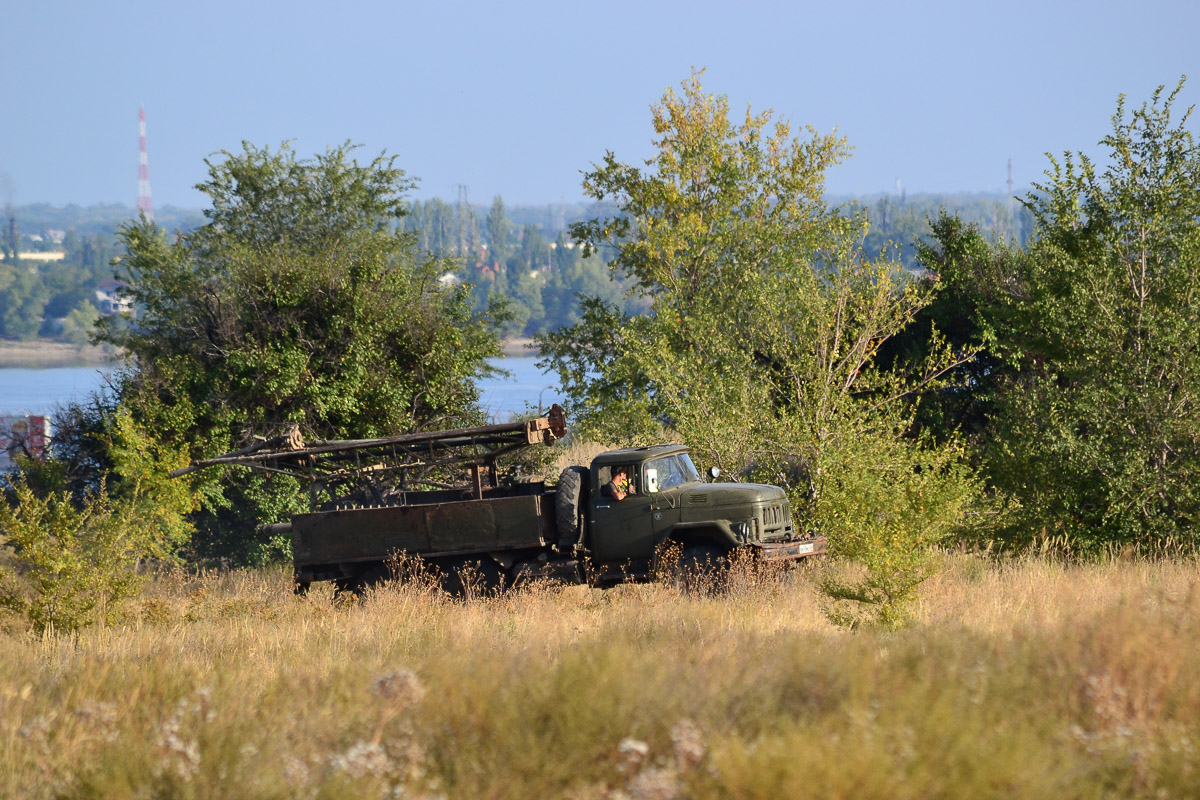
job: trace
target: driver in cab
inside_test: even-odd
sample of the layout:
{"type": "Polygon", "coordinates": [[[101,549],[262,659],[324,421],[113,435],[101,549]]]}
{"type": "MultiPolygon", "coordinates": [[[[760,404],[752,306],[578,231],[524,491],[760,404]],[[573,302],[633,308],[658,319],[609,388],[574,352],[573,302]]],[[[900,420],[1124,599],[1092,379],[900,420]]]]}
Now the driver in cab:
{"type": "Polygon", "coordinates": [[[618,501],[624,500],[629,495],[636,494],[628,478],[627,466],[617,466],[612,468],[612,479],[603,487],[602,492],[604,495],[618,501]]]}

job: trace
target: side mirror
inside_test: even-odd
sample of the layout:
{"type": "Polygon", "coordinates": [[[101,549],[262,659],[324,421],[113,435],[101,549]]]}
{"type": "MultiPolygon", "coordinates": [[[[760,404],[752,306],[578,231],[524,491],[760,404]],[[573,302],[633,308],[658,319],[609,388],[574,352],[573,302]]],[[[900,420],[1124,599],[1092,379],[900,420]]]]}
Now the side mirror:
{"type": "Polygon", "coordinates": [[[651,494],[656,493],[660,490],[659,489],[657,469],[653,468],[649,468],[645,470],[646,488],[646,492],[651,494]]]}
{"type": "Polygon", "coordinates": [[[709,468],[707,473],[710,481],[715,481],[721,476],[721,471],[717,466],[713,466],[709,468]]]}

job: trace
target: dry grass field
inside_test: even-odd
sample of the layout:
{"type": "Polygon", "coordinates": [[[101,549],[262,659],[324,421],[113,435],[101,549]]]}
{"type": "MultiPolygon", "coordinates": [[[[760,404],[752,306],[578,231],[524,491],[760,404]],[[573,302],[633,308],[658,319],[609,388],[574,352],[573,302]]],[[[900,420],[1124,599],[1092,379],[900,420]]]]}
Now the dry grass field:
{"type": "Polygon", "coordinates": [[[287,797],[610,798],[1101,798],[1200,797],[1200,597],[1194,560],[1119,560],[1082,566],[1031,557],[1004,561],[952,554],[943,573],[924,587],[915,623],[899,633],[840,630],[825,621],[811,574],[741,579],[727,595],[695,598],[652,584],[609,589],[535,587],[496,599],[446,600],[418,587],[383,589],[357,604],[332,603],[328,592],[293,598],[284,572],[163,576],[132,606],[126,623],[69,636],[0,632],[0,797],[283,798],[287,797]]]}

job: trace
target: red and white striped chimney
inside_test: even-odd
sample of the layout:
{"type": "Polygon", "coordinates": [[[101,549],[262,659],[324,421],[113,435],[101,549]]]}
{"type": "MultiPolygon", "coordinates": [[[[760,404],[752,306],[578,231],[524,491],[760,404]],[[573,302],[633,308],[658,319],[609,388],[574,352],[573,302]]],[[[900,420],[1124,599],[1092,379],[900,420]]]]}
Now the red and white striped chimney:
{"type": "Polygon", "coordinates": [[[146,142],[146,123],[144,107],[139,107],[139,154],[137,210],[145,214],[146,218],[150,220],[154,219],[153,204],[149,180],[148,160],[146,142]]]}

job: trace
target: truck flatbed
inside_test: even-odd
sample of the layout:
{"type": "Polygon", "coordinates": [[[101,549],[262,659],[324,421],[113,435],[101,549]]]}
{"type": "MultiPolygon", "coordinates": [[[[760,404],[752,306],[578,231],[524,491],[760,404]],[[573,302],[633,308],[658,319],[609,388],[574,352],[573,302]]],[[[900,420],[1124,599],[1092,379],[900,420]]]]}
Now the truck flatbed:
{"type": "Polygon", "coordinates": [[[555,493],[539,483],[485,490],[484,497],[423,503],[418,493],[413,504],[346,508],[293,515],[291,525],[293,553],[298,580],[319,579],[325,573],[340,575],[344,570],[333,569],[333,565],[383,561],[400,553],[435,557],[542,548],[557,538],[554,514],[555,493]]]}

